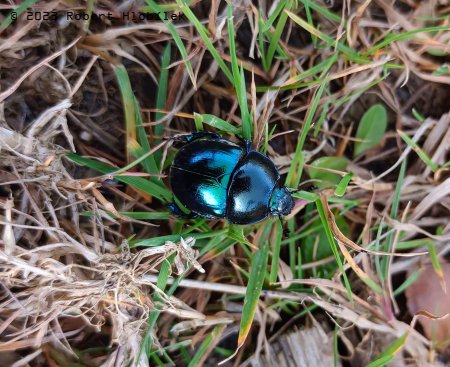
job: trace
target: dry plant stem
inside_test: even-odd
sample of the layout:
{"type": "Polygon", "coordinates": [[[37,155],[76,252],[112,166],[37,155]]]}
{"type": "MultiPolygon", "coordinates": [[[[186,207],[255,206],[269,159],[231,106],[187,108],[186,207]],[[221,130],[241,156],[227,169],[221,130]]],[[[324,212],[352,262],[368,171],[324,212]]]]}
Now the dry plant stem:
{"type": "Polygon", "coordinates": [[[39,63],[35,66],[31,68],[24,74],[10,87],[0,94],[0,102],[4,101],[7,98],[15,92],[26,78],[41,67],[44,66],[71,48],[79,41],[80,37],[79,37],[63,48],[59,51],[46,58],[39,63]]]}
{"type": "MultiPolygon", "coordinates": [[[[206,282],[197,280],[189,279],[182,279],[179,284],[180,288],[181,287],[206,290],[221,293],[234,294],[241,295],[245,295],[246,291],[246,287],[228,284],[224,284],[212,282],[206,282]]],[[[300,302],[304,300],[307,295],[300,293],[290,293],[277,291],[273,291],[263,290],[261,293],[261,297],[265,297],[273,299],[280,299],[291,300],[300,302]]],[[[145,275],[143,278],[144,280],[149,282],[156,283],[158,277],[155,275],[145,275]]],[[[173,284],[175,280],[173,277],[168,277],[168,284],[173,284]]]]}
{"type": "Polygon", "coordinates": [[[408,257],[424,255],[429,252],[405,253],[392,253],[381,251],[370,250],[363,248],[355,243],[345,236],[342,233],[336,223],[333,214],[329,208],[327,200],[324,194],[321,197],[322,204],[325,210],[327,217],[328,222],[331,226],[334,235],[339,244],[343,244],[358,252],[362,252],[370,254],[382,255],[389,256],[393,256],[408,257]]]}

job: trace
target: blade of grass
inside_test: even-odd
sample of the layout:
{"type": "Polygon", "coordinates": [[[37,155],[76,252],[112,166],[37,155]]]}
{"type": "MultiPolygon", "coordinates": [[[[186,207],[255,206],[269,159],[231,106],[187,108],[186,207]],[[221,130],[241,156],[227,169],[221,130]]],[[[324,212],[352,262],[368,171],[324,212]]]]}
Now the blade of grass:
{"type": "Polygon", "coordinates": [[[325,102],[324,107],[323,105],[322,110],[318,120],[315,126],[313,134],[314,137],[317,137],[327,116],[329,109],[329,105],[331,104],[330,99],[327,99],[325,102]]]}
{"type": "Polygon", "coordinates": [[[281,222],[277,220],[273,228],[271,242],[273,245],[271,260],[271,265],[270,269],[269,282],[270,284],[274,284],[276,282],[278,274],[281,245],[282,231],[282,227],[281,222]]]}
{"type": "Polygon", "coordinates": [[[368,56],[373,54],[377,51],[389,45],[394,42],[412,39],[412,35],[413,36],[419,33],[435,32],[446,31],[450,31],[450,26],[435,26],[431,27],[427,27],[416,29],[402,33],[398,34],[394,34],[390,33],[378,44],[372,47],[367,51],[363,53],[363,56],[368,56]]]}
{"type": "Polygon", "coordinates": [[[420,274],[420,269],[417,269],[407,277],[405,281],[393,292],[394,298],[402,293],[411,285],[417,280],[420,274]]]}
{"type": "MultiPolygon", "coordinates": [[[[161,312],[157,310],[154,310],[150,312],[148,319],[148,326],[142,342],[140,347],[138,356],[140,356],[144,348],[148,358],[151,352],[152,340],[152,332],[156,324],[156,322],[161,312]]],[[[164,291],[167,285],[168,280],[171,273],[171,266],[175,258],[176,254],[172,254],[169,258],[163,260],[159,273],[156,286],[162,291],[164,291]]],[[[153,296],[153,300],[155,303],[161,301],[160,296],[155,292],[153,296]]],[[[139,360],[139,358],[136,359],[139,360]]]]}
{"type": "Polygon", "coordinates": [[[320,3],[316,2],[312,2],[309,0],[300,0],[300,1],[303,5],[307,6],[323,16],[331,21],[338,22],[336,23],[341,23],[342,20],[340,16],[330,11],[325,7],[318,4],[320,3]]]}
{"type": "MultiPolygon", "coordinates": [[[[171,53],[171,43],[169,42],[166,46],[163,52],[161,64],[161,69],[158,90],[156,100],[156,108],[160,110],[165,110],[166,106],[167,91],[168,83],[168,73],[169,75],[168,67],[170,63],[171,53]]],[[[155,135],[158,139],[155,140],[156,145],[163,136],[164,132],[164,127],[163,123],[159,123],[154,126],[154,131],[155,135]]],[[[164,116],[164,114],[156,111],[155,116],[155,120],[157,121],[161,120],[164,116]]],[[[159,162],[161,158],[161,153],[156,151],[155,156],[155,160],[159,162]]]]}
{"type": "Polygon", "coordinates": [[[383,356],[378,358],[372,362],[367,365],[367,367],[381,367],[385,366],[390,362],[393,360],[394,356],[392,355],[386,355],[388,356],[383,356]]]}
{"type": "Polygon", "coordinates": [[[353,176],[353,174],[351,171],[344,176],[338,184],[335,190],[335,195],[340,197],[344,196],[345,193],[347,189],[348,185],[350,181],[353,176]]]}
{"type": "Polygon", "coordinates": [[[8,14],[4,19],[0,25],[0,32],[4,30],[6,28],[15,20],[25,11],[34,4],[38,2],[38,0],[26,0],[21,2],[18,6],[8,13],[8,14]]]}
{"type": "MultiPolygon", "coordinates": [[[[327,83],[327,78],[324,78],[321,84],[315,94],[312,102],[308,110],[306,118],[299,138],[294,156],[286,180],[286,186],[291,187],[297,188],[302,174],[303,168],[303,155],[302,151],[306,138],[311,126],[313,118],[317,109],[320,100],[324,90],[327,83]]],[[[328,67],[324,71],[329,69],[336,60],[338,54],[334,54],[329,60],[328,67]]]]}
{"type": "MultiPolygon", "coordinates": [[[[300,81],[304,81],[307,78],[314,76],[327,68],[329,64],[329,58],[311,67],[304,71],[289,79],[280,86],[260,86],[256,88],[256,92],[264,92],[272,90],[283,90],[296,89],[296,87],[300,81]]],[[[318,83],[318,79],[313,82],[318,83]]]]}
{"type": "Polygon", "coordinates": [[[382,353],[380,355],[375,361],[371,362],[368,366],[374,367],[377,366],[383,366],[387,364],[388,362],[394,358],[395,354],[399,352],[404,345],[408,336],[409,336],[409,332],[407,332],[398,338],[382,353]]]}
{"type": "MultiPolygon", "coordinates": [[[[166,189],[158,185],[151,181],[145,179],[141,177],[131,176],[117,176],[114,178],[148,194],[164,202],[171,201],[172,196],[170,192],[166,189]]],[[[111,166],[107,164],[92,159],[79,156],[73,153],[69,153],[65,156],[74,162],[79,165],[88,167],[98,171],[104,174],[108,174],[117,171],[117,168],[111,166]]]]}
{"type": "Polygon", "coordinates": [[[338,265],[340,271],[342,275],[345,287],[347,291],[347,295],[350,301],[353,301],[353,296],[351,286],[346,274],[342,261],[339,255],[339,253],[332,231],[328,222],[324,207],[321,200],[323,200],[322,198],[318,198],[315,202],[319,215],[329,243],[334,256],[338,265]]]}
{"type": "Polygon", "coordinates": [[[239,331],[237,351],[241,348],[245,341],[250,331],[253,320],[265,278],[267,266],[269,249],[269,241],[264,241],[261,248],[256,253],[253,259],[249,278],[243,307],[239,331]]]}
{"type": "MultiPolygon", "coordinates": [[[[263,65],[263,70],[266,71],[268,70],[267,58],[265,49],[266,49],[264,41],[264,32],[260,30],[265,26],[264,25],[264,22],[262,18],[260,10],[258,10],[258,28],[260,31],[258,33],[258,45],[261,59],[262,67],[263,65]]],[[[258,87],[256,87],[256,91],[258,91],[258,87]]]]}
{"type": "Polygon", "coordinates": [[[194,112],[194,120],[196,128],[196,131],[204,131],[203,122],[203,117],[199,114],[194,112]]]}
{"type": "Polygon", "coordinates": [[[220,341],[219,338],[223,331],[224,331],[225,325],[218,325],[211,331],[202,343],[188,365],[188,367],[194,367],[203,365],[204,361],[211,352],[216,344],[220,341]]]}
{"type": "Polygon", "coordinates": [[[338,367],[340,364],[339,365],[340,357],[339,359],[338,340],[338,327],[336,326],[333,333],[333,357],[334,367],[338,367]]]}
{"type": "MultiPolygon", "coordinates": [[[[151,149],[143,123],[138,103],[132,90],[131,83],[127,71],[123,65],[117,65],[114,69],[121,93],[125,116],[126,131],[127,149],[137,158],[147,155],[146,157],[142,162],[143,167],[147,173],[157,175],[159,171],[154,155],[150,153],[151,149]],[[139,140],[139,145],[137,142],[137,136],[139,140]]],[[[162,182],[154,177],[150,179],[162,187],[162,182]]]]}
{"type": "Polygon", "coordinates": [[[263,26],[259,29],[261,33],[266,33],[271,27],[275,20],[279,15],[284,8],[286,4],[287,0],[283,0],[278,3],[278,4],[275,9],[267,20],[268,21],[263,22],[263,26]]]}
{"type": "MultiPolygon", "coordinates": [[[[165,220],[169,219],[169,212],[129,212],[119,211],[119,214],[126,216],[133,219],[140,220],[165,220]]],[[[81,212],[80,215],[82,216],[91,217],[95,215],[93,212],[89,212],[87,211],[85,212],[81,212]]],[[[106,212],[113,218],[118,218],[113,213],[109,212],[106,212]]]]}
{"type": "MultiPolygon", "coordinates": [[[[310,5],[308,2],[304,3],[304,4],[306,16],[307,21],[310,26],[314,28],[313,18],[312,17],[310,9],[310,5]]],[[[317,45],[317,36],[313,34],[311,34],[312,44],[313,42],[314,47],[318,46],[317,45]]]]}
{"type": "Polygon", "coordinates": [[[386,74],[370,83],[364,86],[341,98],[334,102],[334,108],[339,107],[355,97],[355,96],[360,95],[364,92],[370,89],[384,80],[391,74],[387,73],[386,74]]]}
{"type": "Polygon", "coordinates": [[[204,26],[203,26],[184,0],[175,0],[180,8],[180,9],[189,20],[194,26],[205,44],[211,55],[218,64],[220,68],[225,75],[232,84],[233,82],[233,76],[228,67],[223,60],[223,57],[219,53],[209,38],[208,33],[204,26]]]}
{"type": "Polygon", "coordinates": [[[284,10],[279,17],[277,24],[275,28],[275,32],[270,40],[266,58],[268,70],[272,67],[272,63],[274,55],[278,45],[283,31],[284,31],[288,17],[287,11],[292,7],[292,1],[287,1],[284,10]]]}
{"type": "Polygon", "coordinates": [[[431,160],[431,158],[420,148],[416,142],[415,142],[408,136],[403,132],[399,130],[397,130],[398,133],[408,146],[410,146],[417,154],[424,163],[434,172],[436,172],[439,168],[439,166],[431,160]]]}
{"type": "Polygon", "coordinates": [[[241,244],[245,244],[247,247],[243,246],[244,250],[248,247],[251,247],[252,245],[246,238],[244,234],[244,227],[235,225],[231,225],[227,228],[229,228],[227,236],[231,239],[240,243],[241,244]]]}
{"type": "Polygon", "coordinates": [[[252,141],[253,123],[253,117],[252,112],[250,112],[248,108],[247,101],[245,81],[244,70],[242,65],[240,69],[240,74],[239,76],[241,81],[240,85],[240,89],[241,89],[239,94],[241,99],[240,105],[242,104],[241,110],[242,112],[241,118],[242,132],[242,137],[247,140],[252,141]]]}
{"type": "MultiPolygon", "coordinates": [[[[398,211],[400,203],[400,197],[401,189],[403,185],[403,181],[405,176],[407,162],[407,158],[405,158],[402,163],[400,169],[397,181],[390,213],[390,217],[393,219],[397,219],[398,211]]],[[[388,279],[388,271],[389,257],[385,256],[382,260],[382,271],[381,278],[384,282],[384,280],[388,279]]],[[[388,252],[392,252],[394,233],[390,232],[386,238],[385,251],[388,252]]]]}
{"type": "Polygon", "coordinates": [[[121,93],[125,117],[126,131],[126,141],[128,142],[137,140],[136,131],[136,116],[134,102],[134,95],[131,86],[127,71],[124,66],[120,64],[114,67],[114,71],[118,82],[121,93]]]}
{"type": "Polygon", "coordinates": [[[401,241],[397,243],[396,248],[405,250],[406,249],[411,249],[416,248],[422,246],[428,246],[431,244],[433,244],[433,240],[428,238],[424,238],[420,239],[405,241],[401,241]]]}
{"type": "Polygon", "coordinates": [[[428,246],[429,251],[432,264],[434,270],[439,279],[441,286],[442,290],[443,288],[444,293],[446,293],[446,284],[442,268],[437,255],[434,243],[430,243],[428,246]]]}
{"type": "Polygon", "coordinates": [[[140,246],[146,247],[150,247],[163,245],[166,241],[170,241],[175,242],[179,241],[182,236],[184,237],[187,233],[192,237],[196,239],[212,238],[216,236],[219,236],[228,232],[228,229],[223,229],[222,230],[218,230],[202,233],[189,233],[190,232],[178,234],[168,235],[150,238],[142,240],[135,240],[130,242],[130,247],[132,248],[140,246]]]}
{"type": "Polygon", "coordinates": [[[338,41],[334,39],[328,35],[320,31],[314,27],[309,24],[301,18],[288,10],[284,10],[287,15],[296,23],[310,33],[325,42],[329,47],[334,48],[347,55],[352,62],[361,63],[370,63],[370,61],[365,58],[361,57],[359,53],[338,41]]]}
{"type": "Polygon", "coordinates": [[[223,132],[230,134],[236,135],[240,135],[241,133],[241,129],[220,118],[213,115],[207,114],[201,114],[202,122],[215,128],[223,132]]]}
{"type": "Polygon", "coordinates": [[[251,140],[252,132],[252,125],[251,116],[248,109],[246,86],[245,78],[243,68],[239,68],[236,52],[235,37],[235,33],[233,20],[232,7],[231,3],[228,3],[227,8],[227,22],[229,37],[229,46],[231,61],[233,82],[236,92],[236,94],[241,113],[242,133],[244,139],[251,140]]]}
{"type": "Polygon", "coordinates": [[[169,219],[169,212],[125,212],[119,211],[120,214],[127,216],[134,219],[141,220],[165,220],[169,219]]]}
{"type": "Polygon", "coordinates": [[[197,89],[195,78],[192,66],[188,59],[188,55],[183,43],[174,25],[170,21],[165,19],[165,16],[163,8],[153,0],[146,0],[147,4],[152,10],[154,12],[158,13],[161,20],[167,27],[174,41],[178,48],[186,66],[186,68],[194,87],[194,89],[197,89]]]}
{"type": "Polygon", "coordinates": [[[269,249],[269,242],[267,238],[272,228],[272,223],[268,222],[263,228],[261,236],[258,244],[259,248],[253,256],[245,297],[241,317],[237,347],[234,353],[229,357],[218,364],[221,365],[235,356],[244,343],[250,331],[253,320],[256,310],[263,285],[266,278],[269,249]]]}

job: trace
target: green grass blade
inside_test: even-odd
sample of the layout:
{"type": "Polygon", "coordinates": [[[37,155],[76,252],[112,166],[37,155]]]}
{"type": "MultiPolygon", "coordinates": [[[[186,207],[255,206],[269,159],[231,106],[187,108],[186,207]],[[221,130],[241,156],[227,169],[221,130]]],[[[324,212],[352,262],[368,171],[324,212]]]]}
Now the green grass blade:
{"type": "Polygon", "coordinates": [[[367,56],[374,54],[377,51],[389,45],[394,42],[408,40],[413,38],[411,37],[419,33],[435,32],[446,31],[450,31],[450,26],[438,26],[428,27],[416,29],[399,34],[395,34],[389,33],[379,44],[372,47],[362,55],[367,56]]]}
{"type": "MultiPolygon", "coordinates": [[[[133,176],[116,176],[115,179],[129,185],[150,195],[158,199],[163,202],[171,201],[172,196],[170,192],[166,189],[158,185],[151,181],[145,179],[141,177],[133,176]]],[[[118,170],[116,168],[109,165],[92,159],[79,156],[73,153],[68,153],[66,157],[79,165],[88,167],[98,171],[104,174],[109,174],[118,170]]]]}
{"type": "Polygon", "coordinates": [[[235,34],[232,11],[232,5],[228,2],[227,9],[227,23],[229,35],[229,46],[231,61],[233,80],[233,84],[235,88],[237,98],[241,113],[242,129],[243,138],[251,141],[252,131],[252,125],[251,116],[248,109],[246,86],[245,78],[243,68],[239,68],[236,52],[235,38],[235,34]]]}
{"type": "Polygon", "coordinates": [[[418,269],[411,273],[406,279],[393,293],[394,297],[396,297],[402,293],[419,278],[420,274],[420,269],[418,269]]]}
{"type": "Polygon", "coordinates": [[[339,251],[335,241],[333,233],[327,220],[326,212],[319,197],[315,202],[319,215],[329,243],[334,256],[338,265],[340,271],[342,275],[345,287],[347,291],[348,298],[352,301],[353,299],[352,289],[344,268],[343,263],[339,254],[339,251]]]}
{"type": "Polygon", "coordinates": [[[6,28],[14,21],[25,11],[32,5],[38,2],[38,0],[26,0],[22,2],[6,16],[0,25],[0,31],[2,31],[6,28]]]}
{"type": "Polygon", "coordinates": [[[269,242],[265,241],[261,249],[256,252],[252,264],[244,302],[241,318],[238,341],[238,349],[243,345],[250,331],[253,320],[265,278],[267,266],[269,249],[269,242]]]}
{"type": "Polygon", "coordinates": [[[358,89],[334,102],[334,108],[339,107],[343,105],[350,100],[354,99],[355,97],[360,95],[364,92],[370,89],[384,80],[391,74],[387,73],[386,74],[379,78],[358,89]]]}
{"type": "Polygon", "coordinates": [[[202,115],[198,114],[199,113],[194,112],[194,122],[196,127],[196,131],[204,131],[203,123],[203,119],[202,115]]]}
{"type": "Polygon", "coordinates": [[[331,21],[338,22],[336,23],[341,23],[341,19],[342,20],[340,16],[328,10],[326,7],[319,5],[319,3],[315,1],[311,2],[310,0],[300,0],[300,1],[305,7],[307,6],[331,21]]]}
{"type": "Polygon", "coordinates": [[[347,189],[348,185],[351,180],[353,176],[353,174],[351,171],[344,176],[338,184],[335,190],[335,195],[339,197],[340,197],[344,196],[347,189]]]}
{"type": "MultiPolygon", "coordinates": [[[[166,106],[167,91],[168,83],[168,78],[169,72],[168,67],[170,63],[171,53],[171,43],[168,43],[165,48],[163,52],[161,66],[161,70],[158,89],[156,101],[156,108],[160,110],[164,110],[166,106]]],[[[155,135],[159,138],[163,137],[164,131],[164,127],[162,123],[161,123],[154,126],[155,135]]],[[[156,111],[155,116],[155,120],[158,121],[164,117],[164,114],[156,111]]]]}
{"type": "Polygon", "coordinates": [[[241,129],[220,118],[210,114],[202,114],[200,115],[202,118],[202,122],[215,128],[224,133],[236,135],[240,135],[242,131],[241,129]]]}
{"type": "Polygon", "coordinates": [[[388,356],[383,356],[378,358],[372,362],[367,365],[367,367],[381,367],[385,366],[390,362],[393,360],[394,356],[392,355],[386,355],[388,356]]]}
{"type": "MultiPolygon", "coordinates": [[[[131,83],[127,71],[123,65],[117,65],[114,69],[121,93],[124,108],[126,129],[127,146],[130,152],[137,158],[147,155],[146,157],[142,162],[143,167],[147,173],[156,175],[156,174],[160,173],[153,154],[148,154],[151,149],[143,123],[138,103],[132,90],[131,83]],[[139,141],[137,145],[136,135],[139,141]]],[[[161,181],[154,178],[150,179],[159,185],[162,185],[161,181]]]]}
{"type": "Polygon", "coordinates": [[[398,338],[390,345],[387,348],[375,361],[371,362],[368,366],[374,367],[378,366],[382,366],[386,365],[389,361],[393,359],[395,354],[401,350],[401,349],[404,345],[408,336],[409,336],[409,332],[405,332],[403,335],[398,338]]]}
{"type": "Polygon", "coordinates": [[[328,35],[322,32],[309,24],[301,18],[288,10],[284,10],[292,20],[311,34],[314,35],[326,43],[329,47],[334,48],[347,55],[348,58],[354,62],[359,63],[366,64],[371,62],[359,54],[359,53],[340,42],[334,39],[328,35]]]}
{"type": "Polygon", "coordinates": [[[128,212],[120,211],[119,213],[123,215],[134,219],[141,220],[165,220],[169,219],[169,212],[128,212]]]}
{"type": "MultiPolygon", "coordinates": [[[[312,27],[314,27],[313,19],[311,14],[310,5],[309,3],[304,3],[305,10],[307,22],[312,27]]],[[[311,34],[312,44],[313,42],[314,47],[318,46],[317,45],[317,36],[313,34],[311,34]]]]}
{"type": "MultiPolygon", "coordinates": [[[[181,236],[185,237],[187,233],[168,235],[150,238],[142,240],[135,240],[130,242],[130,247],[136,247],[141,246],[146,247],[150,247],[163,245],[166,241],[170,241],[175,242],[179,241],[181,236]]],[[[198,239],[211,238],[225,234],[228,232],[228,229],[223,229],[221,230],[217,230],[208,232],[200,233],[189,233],[189,236],[198,239]]]]}
{"type": "Polygon", "coordinates": [[[193,24],[206,46],[212,56],[219,66],[222,71],[231,83],[233,83],[233,76],[231,72],[228,67],[223,60],[223,58],[218,52],[209,38],[208,33],[204,26],[203,26],[184,0],[175,0],[180,8],[180,9],[189,20],[193,24]]]}
{"type": "Polygon", "coordinates": [[[240,105],[242,106],[241,109],[242,113],[241,117],[242,131],[242,137],[247,140],[252,141],[253,121],[252,114],[248,109],[246,92],[245,81],[244,70],[241,65],[239,77],[241,81],[240,86],[241,90],[239,94],[241,99],[240,105]]]}
{"type": "Polygon", "coordinates": [[[434,172],[438,171],[439,167],[436,163],[434,163],[428,155],[420,148],[416,142],[415,142],[408,136],[403,132],[399,130],[398,129],[398,133],[408,146],[410,146],[417,154],[424,163],[434,172]]]}
{"type": "Polygon", "coordinates": [[[271,27],[275,20],[279,15],[284,8],[286,4],[287,0],[283,0],[279,2],[277,6],[273,12],[267,20],[268,21],[263,22],[262,27],[258,29],[260,32],[265,33],[270,30],[271,27]]]}
{"type": "MultiPolygon", "coordinates": [[[[266,49],[264,41],[265,40],[264,35],[264,33],[260,30],[264,27],[264,23],[261,14],[261,13],[259,9],[258,16],[258,26],[260,31],[258,33],[258,45],[261,58],[261,62],[263,67],[263,70],[266,71],[268,70],[267,62],[266,49]]],[[[259,91],[257,86],[255,90],[259,91]]]]}
{"type": "Polygon", "coordinates": [[[275,283],[277,279],[279,266],[279,262],[281,247],[282,230],[282,226],[280,221],[276,221],[274,225],[273,231],[273,235],[271,241],[273,245],[272,255],[271,259],[271,263],[269,279],[269,283],[271,284],[275,283]]]}
{"type": "MultiPolygon", "coordinates": [[[[152,338],[152,332],[156,324],[156,322],[161,312],[157,310],[154,310],[150,312],[148,320],[148,326],[139,350],[139,354],[140,356],[144,348],[148,358],[151,352],[152,338]]],[[[163,261],[159,272],[156,286],[161,290],[164,291],[167,285],[168,280],[171,273],[171,266],[173,262],[176,255],[174,254],[168,258],[163,261]]],[[[153,296],[153,301],[157,302],[161,300],[159,295],[156,292],[153,296]]],[[[139,360],[139,358],[136,359],[139,360]]]]}
{"type": "Polygon", "coordinates": [[[428,246],[430,256],[433,268],[440,281],[441,285],[445,292],[446,286],[443,270],[439,261],[438,255],[437,255],[434,243],[430,243],[428,246]]]}
{"type": "Polygon", "coordinates": [[[120,64],[114,67],[114,71],[118,82],[122,98],[122,102],[124,110],[125,118],[126,130],[126,142],[136,141],[136,114],[134,102],[135,100],[134,94],[132,90],[131,85],[127,71],[124,66],[120,64]]]}
{"type": "Polygon", "coordinates": [[[203,364],[206,357],[207,357],[219,340],[217,340],[219,335],[221,334],[225,327],[225,325],[218,325],[212,330],[204,340],[188,365],[188,367],[195,367],[203,364]]]}
{"type": "Polygon", "coordinates": [[[164,11],[162,7],[153,0],[146,0],[149,7],[153,12],[157,12],[162,22],[165,24],[174,40],[174,41],[178,48],[186,66],[187,71],[190,77],[195,89],[197,89],[196,84],[195,78],[192,66],[188,59],[188,55],[183,43],[174,25],[170,21],[165,19],[164,11]]]}
{"type": "MultiPolygon", "coordinates": [[[[133,212],[119,211],[119,214],[126,216],[133,219],[140,220],[165,220],[169,219],[169,212],[133,212]]],[[[91,217],[95,215],[95,212],[86,211],[79,214],[82,216],[91,217]]],[[[117,218],[117,216],[110,212],[107,212],[109,216],[113,218],[117,218]]]]}
{"type": "MultiPolygon", "coordinates": [[[[293,160],[286,179],[286,186],[290,187],[297,188],[302,174],[303,168],[303,157],[302,150],[308,133],[310,129],[313,118],[317,109],[318,105],[327,83],[327,78],[324,78],[322,82],[314,96],[313,100],[301,132],[297,145],[293,160]]],[[[336,54],[328,60],[329,62],[328,66],[326,70],[328,70],[335,61],[336,59],[336,54]]]]}
{"type": "Polygon", "coordinates": [[[329,59],[327,59],[311,67],[295,76],[291,78],[281,86],[260,86],[256,87],[256,92],[264,92],[272,90],[286,90],[295,89],[298,87],[298,83],[321,72],[329,66],[329,59]]]}
{"type": "MultiPolygon", "coordinates": [[[[399,175],[397,180],[396,187],[394,192],[394,196],[390,213],[390,217],[393,219],[397,219],[398,211],[400,203],[400,198],[401,188],[402,188],[405,175],[407,162],[407,158],[405,158],[402,163],[400,169],[399,175]]],[[[381,279],[388,279],[388,271],[389,257],[385,255],[382,260],[382,270],[381,279]]],[[[388,252],[392,252],[394,234],[391,231],[386,238],[386,243],[384,251],[388,252]]]]}
{"type": "Polygon", "coordinates": [[[273,35],[270,40],[269,47],[267,53],[266,60],[268,69],[270,69],[272,65],[273,58],[276,50],[279,45],[279,43],[282,33],[285,28],[288,17],[288,14],[285,12],[291,8],[291,1],[288,1],[285,6],[284,12],[282,12],[279,18],[273,35]]]}
{"type": "Polygon", "coordinates": [[[314,131],[313,134],[314,137],[317,137],[327,116],[329,110],[330,100],[326,100],[321,113],[317,122],[315,125],[314,131]]]}

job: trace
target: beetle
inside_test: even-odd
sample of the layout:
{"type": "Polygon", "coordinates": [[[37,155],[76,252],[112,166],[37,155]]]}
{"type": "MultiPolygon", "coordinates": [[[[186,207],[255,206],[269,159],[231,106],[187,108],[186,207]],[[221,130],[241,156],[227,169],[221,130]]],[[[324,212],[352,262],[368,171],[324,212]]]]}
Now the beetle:
{"type": "Polygon", "coordinates": [[[226,139],[215,133],[209,132],[199,132],[188,135],[177,136],[170,139],[184,143],[177,153],[170,170],[170,182],[173,193],[180,203],[191,211],[186,215],[175,200],[168,206],[172,213],[183,218],[194,218],[199,216],[210,219],[226,218],[230,223],[243,225],[256,223],[264,220],[271,216],[278,216],[280,219],[291,212],[294,206],[294,201],[288,188],[282,185],[279,173],[271,159],[253,148],[250,141],[243,140],[238,144],[226,139]]]}

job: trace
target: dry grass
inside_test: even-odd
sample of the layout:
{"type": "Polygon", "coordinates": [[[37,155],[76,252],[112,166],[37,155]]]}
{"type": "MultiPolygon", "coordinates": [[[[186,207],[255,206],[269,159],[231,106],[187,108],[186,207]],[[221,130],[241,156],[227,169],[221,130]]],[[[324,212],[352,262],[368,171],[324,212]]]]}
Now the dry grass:
{"type": "MultiPolygon", "coordinates": [[[[221,251],[229,239],[225,222],[194,223],[199,232],[216,231],[220,243],[199,255],[191,239],[130,249],[130,240],[145,240],[178,233],[184,228],[175,217],[149,221],[127,217],[126,211],[165,213],[165,206],[141,190],[121,184],[115,177],[74,165],[64,156],[70,151],[108,163],[136,177],[165,178],[166,168],[154,176],[127,165],[134,161],[114,67],[124,64],[140,107],[151,146],[162,162],[172,158],[171,142],[160,142],[154,126],[163,122],[165,137],[194,130],[193,113],[204,113],[220,117],[236,127],[241,124],[241,111],[235,91],[190,22],[173,22],[188,52],[194,73],[190,76],[176,46],[172,47],[165,108],[156,108],[162,54],[172,35],[161,21],[124,22],[121,13],[138,8],[133,2],[115,3],[101,0],[94,5],[94,14],[112,13],[110,17],[89,22],[64,20],[64,10],[85,11],[90,3],[38,2],[30,7],[35,11],[59,11],[58,21],[29,20],[26,13],[0,32],[0,282],[0,351],[7,366],[67,366],[74,362],[82,366],[157,365],[161,359],[183,365],[196,354],[196,365],[214,365],[235,350],[252,253],[264,238],[264,226],[255,226],[243,232],[252,247],[237,240],[221,251]],[[179,283],[176,291],[161,291],[159,274],[164,266],[172,269],[168,284],[179,283]],[[144,351],[150,339],[155,353],[149,361],[144,351]],[[156,311],[161,312],[154,328],[147,328],[156,311]]],[[[246,73],[248,106],[253,110],[253,144],[265,148],[283,175],[289,172],[304,125],[317,102],[312,131],[323,116],[318,134],[309,133],[302,148],[304,168],[300,188],[317,192],[308,173],[315,159],[323,156],[352,157],[356,127],[364,112],[376,102],[387,106],[389,126],[380,144],[350,161],[346,169],[354,174],[344,198],[348,201],[330,203],[327,220],[348,262],[343,263],[351,284],[352,301],[331,252],[321,258],[319,232],[312,232],[311,259],[293,260],[289,249],[307,246],[304,238],[283,242],[275,284],[265,284],[247,341],[227,366],[269,364],[271,353],[296,353],[287,343],[270,344],[277,340],[292,340],[309,332],[329,343],[339,337],[339,348],[328,348],[350,366],[367,365],[396,342],[395,365],[439,365],[449,352],[435,350],[434,345],[414,327],[417,318],[407,313],[404,296],[394,297],[394,291],[406,278],[405,274],[430,261],[428,240],[436,253],[434,260],[447,261],[450,250],[450,180],[448,167],[450,144],[449,71],[450,30],[425,31],[375,49],[386,37],[431,26],[448,26],[449,4],[445,1],[386,0],[315,2],[343,20],[331,20],[312,8],[312,29],[298,25],[291,13],[307,19],[303,1],[289,9],[278,44],[287,58],[275,57],[266,72],[260,58],[258,39],[258,8],[265,14],[280,2],[234,3],[237,56],[246,73]],[[385,263],[372,252],[384,240],[392,246],[381,250],[395,252],[395,245],[418,239],[425,240],[407,251],[422,256],[389,258],[385,263]],[[340,54],[329,68],[305,76],[313,67],[340,54]],[[335,216],[349,224],[344,235],[333,221],[335,216]],[[383,290],[379,295],[362,279],[365,275],[383,290]],[[438,169],[419,158],[417,145],[438,169]],[[401,132],[407,134],[417,146],[403,142],[401,132]],[[323,33],[333,39],[332,45],[320,41],[323,33]],[[273,127],[277,127],[269,146],[266,139],[273,127]],[[327,82],[324,94],[318,95],[321,84],[327,82]],[[336,39],[356,54],[341,49],[336,39]],[[399,181],[400,166],[404,168],[404,179],[399,181]],[[412,108],[425,118],[420,123],[412,108]]],[[[224,3],[216,0],[189,4],[208,30],[217,54],[225,61],[231,61],[224,3]]],[[[305,213],[306,202],[299,199],[289,219],[293,238],[309,230],[319,217],[316,211],[305,213]]],[[[13,7],[9,4],[1,6],[0,22],[13,7]]]]}

